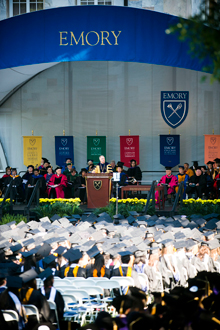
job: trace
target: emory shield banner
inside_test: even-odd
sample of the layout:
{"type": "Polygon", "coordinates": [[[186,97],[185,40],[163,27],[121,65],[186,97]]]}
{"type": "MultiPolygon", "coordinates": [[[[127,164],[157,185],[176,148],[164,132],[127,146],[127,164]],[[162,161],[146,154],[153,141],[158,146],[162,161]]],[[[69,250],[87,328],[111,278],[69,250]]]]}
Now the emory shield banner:
{"type": "Polygon", "coordinates": [[[87,136],[87,159],[92,159],[94,163],[95,164],[99,163],[99,157],[100,155],[104,155],[106,158],[106,136],[87,136]]]}
{"type": "Polygon", "coordinates": [[[31,165],[35,166],[38,165],[38,167],[41,163],[42,153],[42,137],[40,136],[23,136],[23,162],[25,166],[31,165]]]}
{"type": "Polygon", "coordinates": [[[216,158],[220,158],[220,135],[204,135],[205,140],[204,147],[204,159],[205,165],[208,161],[212,161],[216,158]]]}
{"type": "Polygon", "coordinates": [[[160,135],[160,163],[164,166],[173,167],[179,164],[180,160],[180,136],[178,135],[160,135]]]}
{"type": "Polygon", "coordinates": [[[120,136],[120,159],[123,163],[124,161],[124,166],[129,167],[130,167],[130,161],[131,159],[135,159],[138,165],[140,161],[139,158],[139,136],[137,135],[138,136],[132,135],[134,136],[129,135],[127,136],[120,136]]]}
{"type": "Polygon", "coordinates": [[[74,147],[74,143],[73,136],[55,136],[55,145],[56,163],[57,165],[62,166],[65,164],[66,160],[66,158],[68,158],[72,159],[72,163],[74,164],[74,151],[73,153],[74,147]]]}

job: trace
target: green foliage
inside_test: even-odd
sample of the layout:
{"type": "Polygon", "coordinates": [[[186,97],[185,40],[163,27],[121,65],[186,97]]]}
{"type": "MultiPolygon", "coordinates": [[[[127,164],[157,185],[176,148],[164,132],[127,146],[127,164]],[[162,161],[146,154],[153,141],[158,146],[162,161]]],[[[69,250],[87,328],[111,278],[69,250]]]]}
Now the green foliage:
{"type": "MultiPolygon", "coordinates": [[[[124,217],[128,217],[129,215],[129,211],[135,211],[138,213],[139,213],[143,212],[144,208],[145,207],[141,204],[135,204],[123,203],[119,203],[118,206],[118,213],[124,216],[124,217]]],[[[104,212],[108,213],[111,217],[113,220],[113,217],[116,213],[116,203],[114,203],[110,202],[108,206],[101,208],[96,209],[93,213],[96,215],[97,215],[104,212]]],[[[151,203],[150,205],[147,213],[150,215],[154,215],[155,213],[155,212],[151,203]]]]}
{"type": "Polygon", "coordinates": [[[72,204],[56,202],[57,203],[49,204],[43,204],[37,207],[32,211],[35,212],[39,218],[48,216],[50,219],[54,214],[58,214],[61,217],[66,216],[70,216],[73,214],[81,214],[83,213],[78,204],[72,204]]]}
{"type": "MultiPolygon", "coordinates": [[[[170,26],[166,33],[177,34],[180,41],[188,41],[190,47],[189,51],[192,56],[204,60],[209,57],[213,63],[212,62],[209,66],[203,67],[203,70],[207,72],[213,72],[210,81],[212,83],[216,80],[220,82],[220,3],[213,0],[210,1],[209,7],[207,7],[207,0],[202,0],[199,13],[191,17],[187,20],[180,18],[178,23],[174,25],[170,26]]],[[[202,81],[204,81],[206,77],[202,77],[202,81]]]]}
{"type": "Polygon", "coordinates": [[[183,214],[187,216],[189,216],[193,214],[199,214],[202,216],[213,213],[217,213],[220,214],[220,205],[218,204],[214,204],[210,203],[204,204],[193,202],[195,203],[189,203],[185,205],[183,203],[183,206],[178,210],[178,214],[183,214]]]}
{"type": "Polygon", "coordinates": [[[15,223],[17,224],[22,221],[26,222],[25,223],[27,222],[27,218],[23,215],[18,215],[20,214],[15,215],[12,215],[7,213],[3,215],[2,220],[0,223],[1,225],[9,223],[13,221],[17,222],[15,223]]]}

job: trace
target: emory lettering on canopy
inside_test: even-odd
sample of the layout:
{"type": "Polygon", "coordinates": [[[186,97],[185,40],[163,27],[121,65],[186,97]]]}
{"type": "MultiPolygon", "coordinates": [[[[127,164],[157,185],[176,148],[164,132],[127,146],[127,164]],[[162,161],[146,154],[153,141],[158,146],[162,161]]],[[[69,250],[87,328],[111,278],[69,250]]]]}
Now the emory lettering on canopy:
{"type": "Polygon", "coordinates": [[[116,31],[102,31],[98,32],[94,31],[90,31],[86,33],[85,31],[82,31],[80,35],[76,36],[72,31],[61,31],[59,32],[60,36],[60,46],[70,46],[79,45],[83,46],[87,44],[87,45],[91,46],[102,45],[100,46],[111,45],[115,45],[113,46],[119,45],[118,40],[119,37],[122,31],[114,32],[116,31]]]}

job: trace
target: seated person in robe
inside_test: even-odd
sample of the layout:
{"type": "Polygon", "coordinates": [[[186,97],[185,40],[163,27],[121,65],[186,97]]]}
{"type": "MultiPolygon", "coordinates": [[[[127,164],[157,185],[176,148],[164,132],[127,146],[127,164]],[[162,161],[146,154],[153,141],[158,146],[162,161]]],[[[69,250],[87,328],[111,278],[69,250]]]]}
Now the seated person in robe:
{"type": "Polygon", "coordinates": [[[74,198],[75,196],[75,190],[78,186],[76,185],[77,179],[79,176],[75,168],[72,168],[70,171],[70,176],[68,176],[68,184],[66,188],[65,189],[65,194],[66,198],[74,198]]]}
{"type": "Polygon", "coordinates": [[[88,173],[92,173],[92,172],[95,168],[95,166],[92,159],[88,159],[87,164],[89,165],[85,168],[87,169],[88,173]]]}
{"type": "Polygon", "coordinates": [[[68,163],[66,164],[67,168],[63,171],[64,176],[65,174],[68,180],[71,174],[71,169],[75,168],[72,163],[68,163]]]}
{"type": "Polygon", "coordinates": [[[86,204],[87,202],[86,182],[87,171],[86,168],[82,168],[81,171],[81,173],[75,181],[75,197],[79,197],[81,201],[81,204],[86,204]]]}
{"type": "Polygon", "coordinates": [[[115,182],[114,180],[113,183],[113,191],[116,196],[116,185],[118,182],[118,190],[119,198],[121,198],[121,191],[120,187],[122,186],[126,186],[128,184],[128,180],[127,175],[123,168],[124,163],[122,162],[118,162],[117,165],[117,172],[120,173],[120,181],[115,182]]]}
{"type": "Polygon", "coordinates": [[[33,165],[29,165],[27,168],[27,172],[22,176],[23,190],[25,191],[26,184],[28,180],[34,173],[34,167],[33,165]]]}
{"type": "Polygon", "coordinates": [[[5,185],[6,187],[9,186],[10,182],[13,181],[11,190],[12,192],[12,197],[14,201],[17,198],[21,200],[23,200],[23,196],[22,181],[21,177],[17,174],[17,170],[16,168],[12,168],[11,171],[11,175],[9,177],[5,178],[5,185]]]}
{"type": "Polygon", "coordinates": [[[186,188],[186,192],[189,196],[189,198],[193,198],[197,199],[198,197],[201,198],[203,194],[205,194],[207,182],[206,184],[206,177],[203,175],[200,167],[198,167],[194,176],[190,177],[188,187],[186,188]]]}
{"type": "Polygon", "coordinates": [[[127,172],[128,177],[131,184],[137,184],[137,181],[141,181],[142,179],[142,174],[141,170],[139,166],[137,166],[137,163],[135,159],[131,159],[130,163],[130,167],[127,172]]]}
{"type": "Polygon", "coordinates": [[[0,189],[2,193],[3,194],[5,190],[5,186],[6,188],[5,182],[6,178],[10,177],[11,173],[11,167],[9,166],[7,166],[5,170],[5,173],[0,180],[0,189]]]}
{"type": "Polygon", "coordinates": [[[37,167],[34,171],[33,175],[29,178],[27,184],[26,183],[25,193],[25,197],[26,201],[30,201],[29,200],[38,180],[40,181],[39,187],[40,191],[40,197],[42,197],[45,192],[46,188],[46,182],[44,176],[39,173],[39,169],[37,167]]]}
{"type": "MultiPolygon", "coordinates": [[[[176,176],[172,175],[172,168],[170,167],[166,167],[166,175],[162,176],[158,184],[158,186],[164,186],[165,191],[165,195],[167,195],[167,198],[170,203],[171,201],[171,194],[173,194],[175,190],[175,188],[178,184],[178,182],[176,176]]],[[[157,190],[155,194],[156,203],[158,204],[159,202],[159,193],[157,190]]]]}
{"type": "Polygon", "coordinates": [[[194,175],[194,171],[190,168],[189,169],[189,164],[188,163],[184,163],[184,173],[188,175],[190,177],[194,175]]]}
{"type": "Polygon", "coordinates": [[[37,168],[40,170],[44,168],[44,163],[49,163],[48,159],[43,157],[42,157],[41,161],[41,165],[37,168]]]}
{"type": "Polygon", "coordinates": [[[58,166],[55,170],[55,174],[53,175],[48,183],[48,197],[51,198],[65,198],[64,189],[67,185],[67,177],[63,174],[61,174],[62,167],[60,167],[58,166]]]}
{"type": "Polygon", "coordinates": [[[43,165],[43,168],[40,169],[40,174],[44,176],[46,173],[47,175],[47,167],[51,165],[50,164],[48,160],[46,160],[43,165]]]}
{"type": "Polygon", "coordinates": [[[188,182],[189,178],[189,176],[188,175],[184,173],[184,166],[179,166],[179,172],[176,176],[176,177],[178,181],[178,186],[175,187],[176,194],[178,191],[178,187],[181,182],[184,182],[183,195],[183,199],[187,198],[186,197],[186,183],[188,182]]]}

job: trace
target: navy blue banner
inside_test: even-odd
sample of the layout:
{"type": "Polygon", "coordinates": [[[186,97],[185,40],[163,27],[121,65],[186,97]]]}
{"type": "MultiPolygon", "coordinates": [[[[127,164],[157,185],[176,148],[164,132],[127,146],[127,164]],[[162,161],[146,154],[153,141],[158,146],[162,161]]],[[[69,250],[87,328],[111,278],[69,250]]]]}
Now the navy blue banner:
{"type": "Polygon", "coordinates": [[[68,158],[72,159],[72,163],[74,164],[74,143],[73,136],[55,136],[55,149],[56,161],[56,165],[63,166],[66,162],[66,158],[68,158]]]}
{"type": "Polygon", "coordinates": [[[1,52],[0,61],[0,69],[43,63],[75,61],[113,61],[136,62],[170,66],[201,71],[203,66],[211,63],[206,61],[202,62],[197,58],[192,58],[188,52],[189,48],[188,42],[180,42],[175,35],[165,34],[170,25],[178,22],[178,17],[149,10],[115,6],[98,6],[76,6],[48,9],[22,15],[0,21],[0,48],[1,52]]]}
{"type": "Polygon", "coordinates": [[[173,167],[179,164],[180,162],[180,135],[160,135],[160,164],[162,164],[164,166],[168,166],[173,167]]]}

